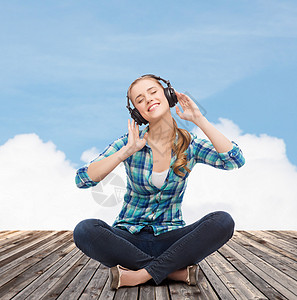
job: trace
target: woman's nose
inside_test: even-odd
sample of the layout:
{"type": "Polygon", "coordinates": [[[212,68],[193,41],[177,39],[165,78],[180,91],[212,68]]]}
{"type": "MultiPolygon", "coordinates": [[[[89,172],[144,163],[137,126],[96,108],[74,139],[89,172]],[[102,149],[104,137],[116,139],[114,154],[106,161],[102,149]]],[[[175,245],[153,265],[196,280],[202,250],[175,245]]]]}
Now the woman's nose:
{"type": "Polygon", "coordinates": [[[153,100],[153,96],[149,94],[148,94],[146,98],[147,99],[147,103],[148,103],[153,100]]]}
{"type": "Polygon", "coordinates": [[[147,98],[147,104],[149,104],[152,100],[152,98],[147,98]]]}

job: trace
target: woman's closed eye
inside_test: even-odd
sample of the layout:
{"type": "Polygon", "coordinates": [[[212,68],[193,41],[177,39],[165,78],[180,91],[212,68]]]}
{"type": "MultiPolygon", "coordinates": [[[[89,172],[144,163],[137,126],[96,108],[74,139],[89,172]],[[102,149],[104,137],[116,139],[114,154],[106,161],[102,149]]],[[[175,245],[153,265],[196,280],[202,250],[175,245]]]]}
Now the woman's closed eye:
{"type": "MultiPolygon", "coordinates": [[[[139,103],[144,99],[142,98],[137,102],[139,103]]],[[[150,94],[154,94],[158,91],[154,91],[150,94]]]]}

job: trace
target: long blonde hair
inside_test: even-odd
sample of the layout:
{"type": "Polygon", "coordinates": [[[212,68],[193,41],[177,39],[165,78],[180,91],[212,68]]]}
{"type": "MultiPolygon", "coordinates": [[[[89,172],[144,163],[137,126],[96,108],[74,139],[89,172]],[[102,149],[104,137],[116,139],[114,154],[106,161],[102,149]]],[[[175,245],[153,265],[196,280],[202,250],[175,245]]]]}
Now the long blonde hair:
{"type": "MultiPolygon", "coordinates": [[[[192,171],[186,166],[187,164],[187,154],[184,153],[187,149],[189,145],[191,140],[191,136],[189,132],[188,131],[184,129],[178,128],[177,124],[174,118],[172,116],[174,127],[174,128],[172,136],[172,148],[174,153],[176,154],[177,158],[174,164],[173,165],[173,169],[176,174],[180,176],[184,176],[187,174],[182,172],[180,169],[183,168],[188,172],[190,173],[192,171]],[[178,133],[178,138],[176,144],[175,141],[176,133],[178,133]]],[[[149,79],[153,80],[161,86],[164,91],[164,88],[162,84],[155,78],[149,75],[147,75],[138,78],[132,82],[128,89],[127,94],[129,98],[132,102],[131,95],[131,90],[134,85],[139,81],[143,79],[149,79]]]]}

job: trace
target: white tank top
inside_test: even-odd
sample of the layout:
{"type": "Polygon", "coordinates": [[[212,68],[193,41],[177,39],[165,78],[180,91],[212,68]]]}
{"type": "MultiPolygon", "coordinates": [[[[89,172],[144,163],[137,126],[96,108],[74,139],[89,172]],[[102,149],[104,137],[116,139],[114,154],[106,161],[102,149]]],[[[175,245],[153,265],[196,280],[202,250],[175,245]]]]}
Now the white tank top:
{"type": "Polygon", "coordinates": [[[169,168],[168,169],[163,171],[164,172],[158,172],[152,171],[152,182],[156,187],[161,188],[167,176],[167,175],[169,168]]]}

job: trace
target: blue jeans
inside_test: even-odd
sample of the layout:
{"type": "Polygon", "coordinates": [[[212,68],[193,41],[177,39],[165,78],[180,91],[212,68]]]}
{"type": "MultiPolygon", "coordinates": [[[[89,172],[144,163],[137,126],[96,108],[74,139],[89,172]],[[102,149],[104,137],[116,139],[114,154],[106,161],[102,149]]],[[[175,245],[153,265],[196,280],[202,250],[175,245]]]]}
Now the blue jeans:
{"type": "Polygon", "coordinates": [[[112,227],[103,221],[98,219],[89,219],[81,221],[75,228],[73,234],[74,241],[77,247],[88,256],[100,262],[107,267],[112,267],[118,264],[132,270],[136,270],[144,268],[151,275],[154,282],[158,285],[171,273],[179,269],[185,268],[189,265],[196,264],[225,244],[232,237],[234,230],[234,222],[231,216],[227,213],[223,211],[217,211],[208,214],[199,220],[192,224],[155,236],[151,226],[144,227],[140,232],[133,234],[124,229],[112,227]]]}

